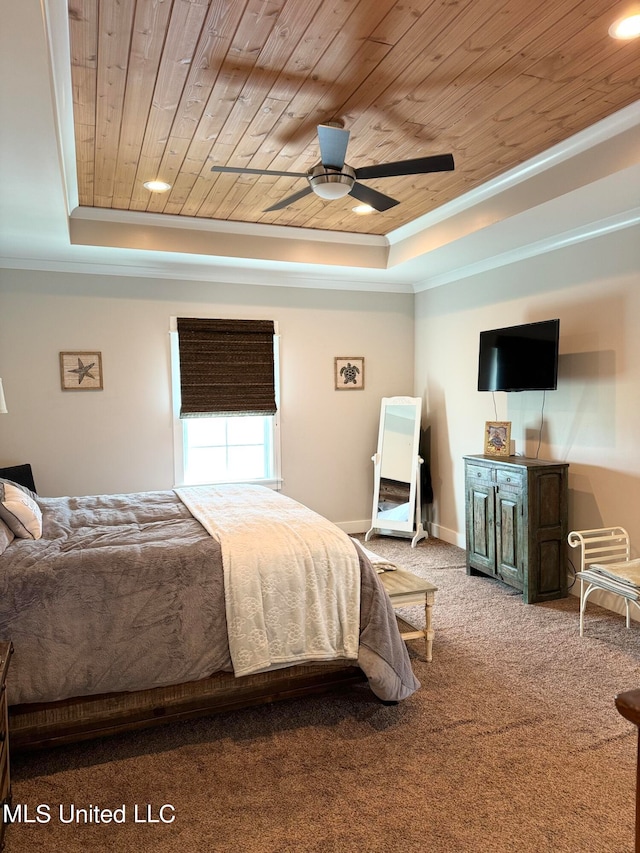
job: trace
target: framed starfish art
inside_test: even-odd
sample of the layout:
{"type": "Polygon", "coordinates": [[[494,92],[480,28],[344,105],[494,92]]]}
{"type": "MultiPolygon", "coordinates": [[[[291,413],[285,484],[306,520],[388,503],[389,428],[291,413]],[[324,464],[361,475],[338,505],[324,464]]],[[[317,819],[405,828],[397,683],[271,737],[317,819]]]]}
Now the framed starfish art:
{"type": "Polygon", "coordinates": [[[77,390],[81,391],[88,390],[103,390],[102,360],[100,352],[73,351],[75,352],[60,352],[60,369],[62,390],[77,390]]]}

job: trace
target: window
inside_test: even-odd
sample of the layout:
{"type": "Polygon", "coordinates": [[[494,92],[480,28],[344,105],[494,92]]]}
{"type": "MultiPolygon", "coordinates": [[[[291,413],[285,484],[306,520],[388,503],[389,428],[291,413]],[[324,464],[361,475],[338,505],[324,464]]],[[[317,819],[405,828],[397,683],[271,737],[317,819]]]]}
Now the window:
{"type": "Polygon", "coordinates": [[[185,485],[230,482],[252,482],[279,488],[281,484],[279,422],[279,369],[278,335],[273,333],[273,390],[275,394],[276,410],[274,414],[232,414],[227,411],[221,414],[180,417],[182,403],[179,338],[175,319],[172,323],[171,343],[172,347],[172,378],[174,409],[174,471],[176,484],[185,485]]]}
{"type": "Polygon", "coordinates": [[[208,418],[182,419],[184,447],[184,482],[190,484],[225,482],[275,480],[273,447],[274,435],[273,422],[274,416],[216,416],[208,418]]]}

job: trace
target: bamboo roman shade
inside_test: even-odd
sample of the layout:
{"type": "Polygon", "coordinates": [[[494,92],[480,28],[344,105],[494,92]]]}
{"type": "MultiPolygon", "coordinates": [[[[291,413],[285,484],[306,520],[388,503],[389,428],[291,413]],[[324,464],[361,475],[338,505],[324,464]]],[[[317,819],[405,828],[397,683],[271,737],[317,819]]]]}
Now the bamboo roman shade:
{"type": "Polygon", "coordinates": [[[180,418],[216,415],[272,415],[276,413],[273,351],[274,321],[177,318],[180,368],[181,402],[180,418]]]}

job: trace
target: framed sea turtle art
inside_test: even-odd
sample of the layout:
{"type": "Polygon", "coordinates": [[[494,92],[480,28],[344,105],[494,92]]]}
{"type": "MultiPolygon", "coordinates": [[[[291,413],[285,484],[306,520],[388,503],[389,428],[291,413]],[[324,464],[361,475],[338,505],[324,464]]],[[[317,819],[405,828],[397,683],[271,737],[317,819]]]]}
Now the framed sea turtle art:
{"type": "Polygon", "coordinates": [[[335,390],[360,390],[364,389],[364,357],[334,357],[334,368],[335,390]]]}

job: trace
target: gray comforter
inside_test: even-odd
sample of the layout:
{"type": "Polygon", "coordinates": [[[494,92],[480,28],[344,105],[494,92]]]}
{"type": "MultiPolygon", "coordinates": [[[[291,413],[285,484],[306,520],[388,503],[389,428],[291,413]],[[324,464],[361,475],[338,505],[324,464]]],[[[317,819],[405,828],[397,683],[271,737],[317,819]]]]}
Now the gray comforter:
{"type": "MultiPolygon", "coordinates": [[[[15,651],[8,677],[9,704],[53,701],[74,696],[145,689],[201,679],[219,671],[232,671],[227,636],[220,546],[193,517],[173,491],[70,498],[37,498],[43,513],[43,537],[36,541],[16,539],[0,557],[0,638],[13,641],[15,651]]],[[[358,661],[376,695],[385,700],[402,700],[418,688],[390,603],[368,558],[360,552],[361,578],[361,629],[358,661]]]]}

